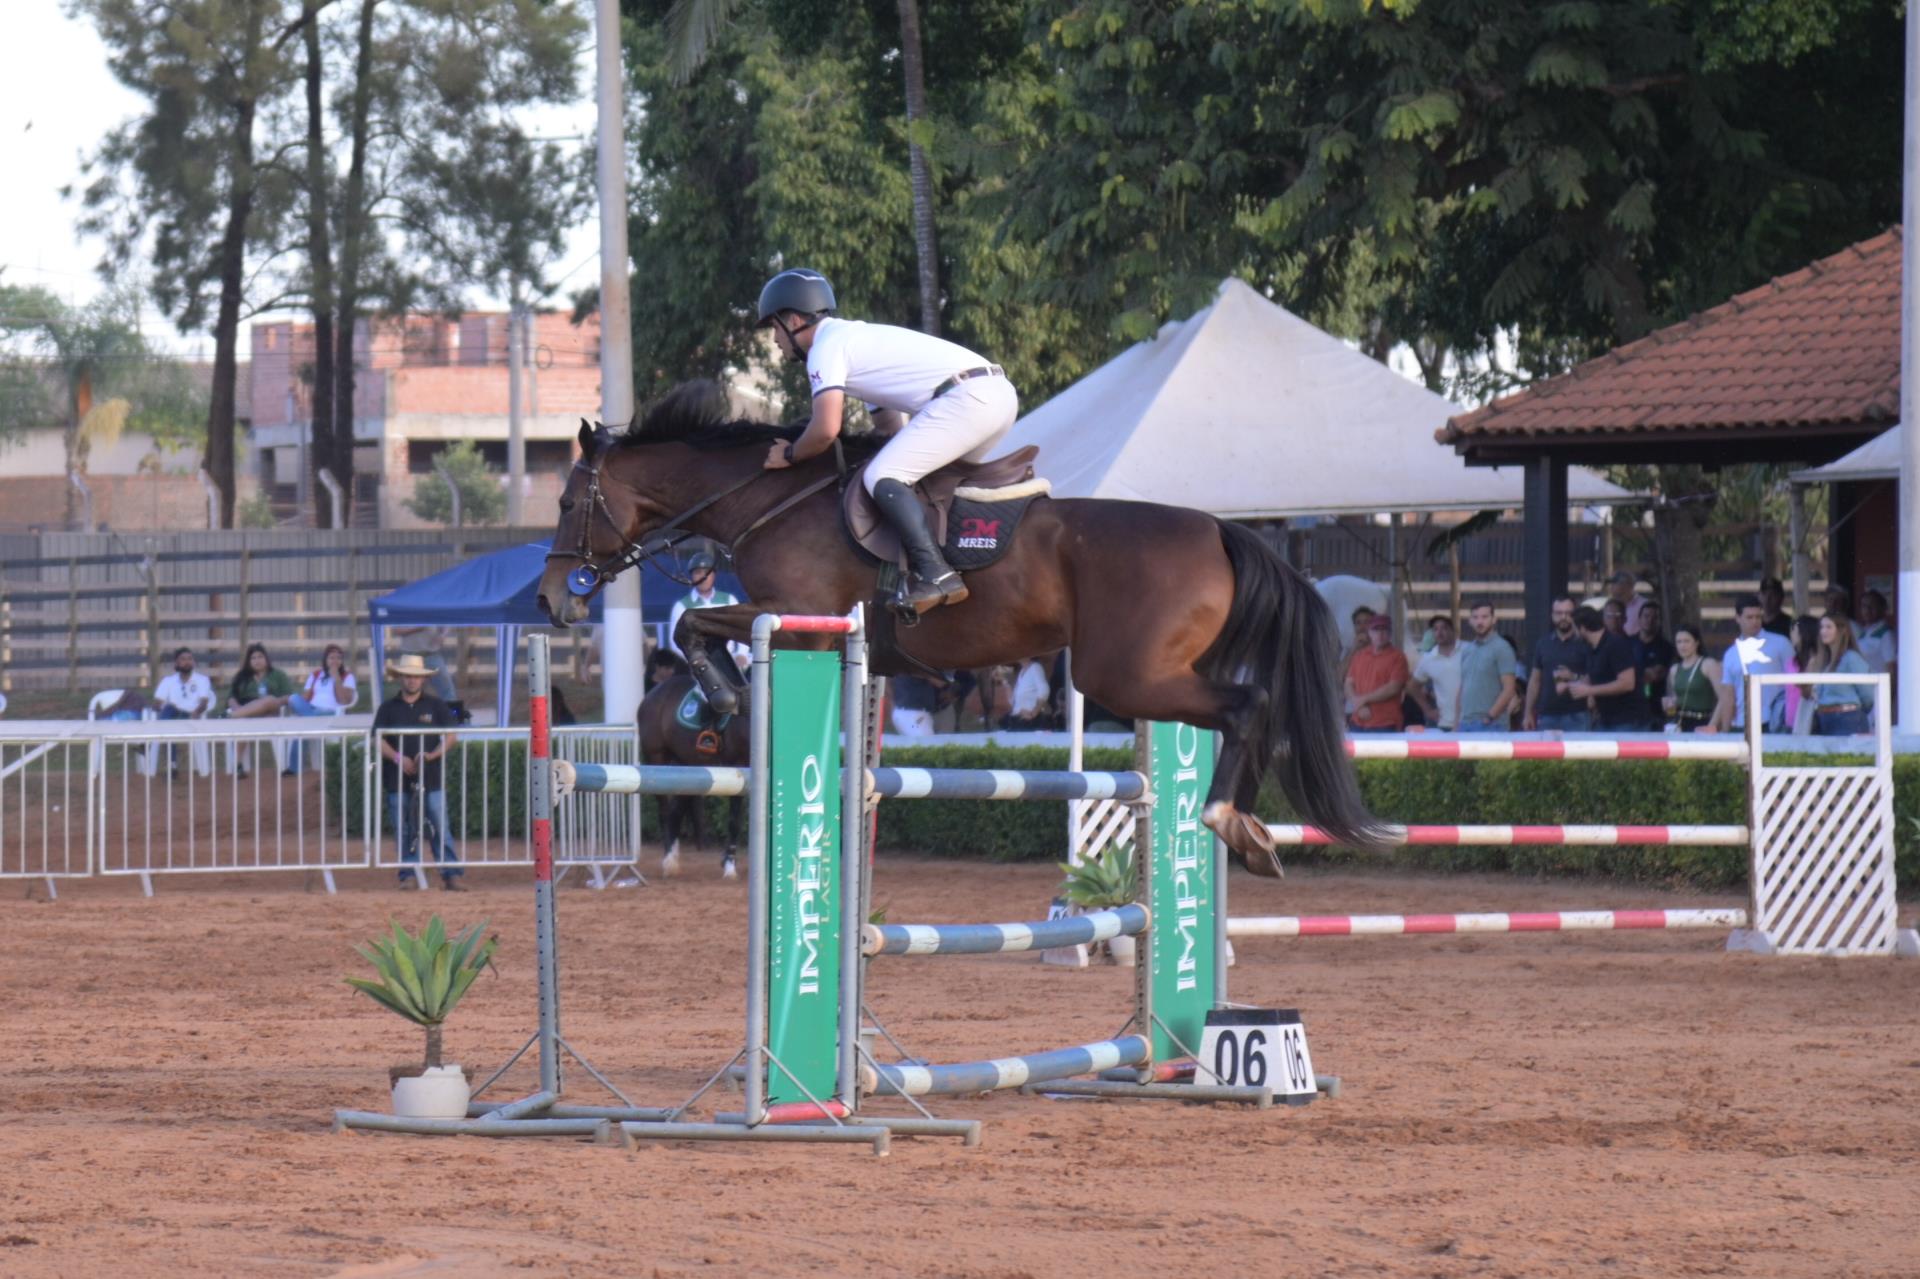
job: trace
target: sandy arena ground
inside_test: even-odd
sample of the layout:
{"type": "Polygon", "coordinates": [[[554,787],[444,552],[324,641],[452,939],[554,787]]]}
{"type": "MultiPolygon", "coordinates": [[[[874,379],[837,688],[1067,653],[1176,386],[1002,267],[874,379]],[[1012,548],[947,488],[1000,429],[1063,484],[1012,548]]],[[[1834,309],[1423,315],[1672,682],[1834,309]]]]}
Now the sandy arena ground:
{"type": "MultiPolygon", "coordinates": [[[[330,1134],[333,1107],[386,1108],[385,1067],[418,1054],[418,1032],[339,983],[358,963],[348,950],[395,913],[415,923],[440,907],[457,923],[487,917],[503,938],[499,979],[485,978],[447,1029],[448,1054],[490,1071],[534,1026],[531,893],[518,874],[491,872],[465,897],[403,895],[372,874],[344,877],[340,896],[302,891],[292,876],[163,881],[154,901],[126,882],[74,885],[54,904],[9,893],[0,906],[0,1034],[11,1112],[0,1139],[0,1275],[843,1275],[861,1270],[916,1276],[1306,1275],[1914,1276],[1920,1264],[1920,963],[1729,957],[1718,934],[1361,939],[1243,944],[1235,997],[1304,1011],[1318,1070],[1344,1077],[1341,1099],[1275,1112],[991,1097],[948,1102],[942,1112],[988,1120],[983,1149],[901,1138],[883,1160],[858,1147],[649,1146],[630,1153],[584,1144],[330,1134]]],[[[638,890],[562,893],[563,1001],[568,1037],[643,1103],[673,1102],[733,1051],[741,1037],[742,893],[698,861],[699,876],[638,890]]],[[[1068,972],[1012,956],[893,962],[875,974],[880,1012],[909,1044],[947,1061],[1086,1041],[1118,1028],[1130,975],[1114,968],[1068,972]]],[[[1236,911],[1270,913],[1738,904],[1599,884],[1299,873],[1279,885],[1235,875],[1236,911]]],[[[887,857],[876,889],[894,921],[1032,918],[1057,879],[1053,871],[887,857]]],[[[573,1071],[573,1096],[594,1101],[589,1080],[573,1071]]]]}

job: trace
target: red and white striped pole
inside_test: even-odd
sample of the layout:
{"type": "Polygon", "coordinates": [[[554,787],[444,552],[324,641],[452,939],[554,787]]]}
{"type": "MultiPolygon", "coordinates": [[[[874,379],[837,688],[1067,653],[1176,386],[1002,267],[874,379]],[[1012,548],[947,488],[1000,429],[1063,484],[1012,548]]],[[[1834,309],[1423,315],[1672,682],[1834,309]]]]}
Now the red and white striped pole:
{"type": "Polygon", "coordinates": [[[1641,930],[1726,929],[1747,927],[1748,911],[1734,908],[1390,915],[1278,916],[1229,919],[1228,932],[1231,937],[1284,937],[1375,936],[1641,930]]]}

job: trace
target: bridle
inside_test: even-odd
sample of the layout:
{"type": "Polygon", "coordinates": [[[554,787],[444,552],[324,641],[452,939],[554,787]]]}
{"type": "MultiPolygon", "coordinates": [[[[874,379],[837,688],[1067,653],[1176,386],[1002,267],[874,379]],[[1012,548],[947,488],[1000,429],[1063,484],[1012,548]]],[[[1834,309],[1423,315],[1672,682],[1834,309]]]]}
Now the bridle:
{"type": "MultiPolygon", "coordinates": [[[[768,474],[758,469],[664,521],[661,526],[638,542],[628,538],[608,505],[601,485],[601,468],[608,452],[603,449],[589,466],[584,459],[575,460],[574,470],[587,470],[586,513],[581,523],[577,549],[568,551],[551,548],[544,559],[573,559],[580,564],[567,575],[568,593],[583,599],[591,596],[620,573],[649,561],[664,575],[678,584],[692,586],[691,581],[659,558],[694,535],[683,524],[768,474]],[[597,519],[603,519],[621,540],[620,549],[605,557],[595,556],[591,550],[592,530],[597,519]]],[[[806,486],[756,519],[730,545],[719,548],[729,561],[752,534],[805,499],[836,482],[838,473],[806,486]]],[[[841,458],[836,440],[835,459],[841,458]]]]}

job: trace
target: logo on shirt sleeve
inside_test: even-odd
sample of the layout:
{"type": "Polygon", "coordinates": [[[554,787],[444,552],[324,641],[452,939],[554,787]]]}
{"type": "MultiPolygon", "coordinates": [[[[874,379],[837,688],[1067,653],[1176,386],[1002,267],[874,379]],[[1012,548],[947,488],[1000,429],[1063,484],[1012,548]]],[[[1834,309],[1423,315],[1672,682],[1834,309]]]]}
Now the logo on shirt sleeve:
{"type": "Polygon", "coordinates": [[[823,375],[817,371],[809,371],[810,381],[817,386],[823,381],[823,375]]]}

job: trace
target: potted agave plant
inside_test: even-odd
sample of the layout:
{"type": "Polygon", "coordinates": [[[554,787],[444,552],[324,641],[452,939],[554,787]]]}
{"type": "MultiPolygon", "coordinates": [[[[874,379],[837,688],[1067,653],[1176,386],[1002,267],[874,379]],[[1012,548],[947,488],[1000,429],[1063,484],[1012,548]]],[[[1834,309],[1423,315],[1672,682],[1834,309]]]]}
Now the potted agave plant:
{"type": "Polygon", "coordinates": [[[390,933],[354,949],[375,968],[380,980],[348,976],[345,981],[386,1008],[425,1029],[424,1062],[393,1067],[389,1072],[395,1115],[419,1118],[464,1118],[470,1098],[468,1078],[459,1065],[442,1062],[442,1024],[493,956],[498,938],[480,941],[485,921],[451,939],[437,914],[417,936],[393,922],[390,933]]]}
{"type": "MultiPolygon", "coordinates": [[[[1112,909],[1136,901],[1138,886],[1137,868],[1131,849],[1110,845],[1099,854],[1085,858],[1079,865],[1057,863],[1065,876],[1057,894],[1082,912],[1112,909]]],[[[1136,952],[1136,937],[1120,935],[1104,943],[1109,963],[1133,964],[1136,952]]]]}

